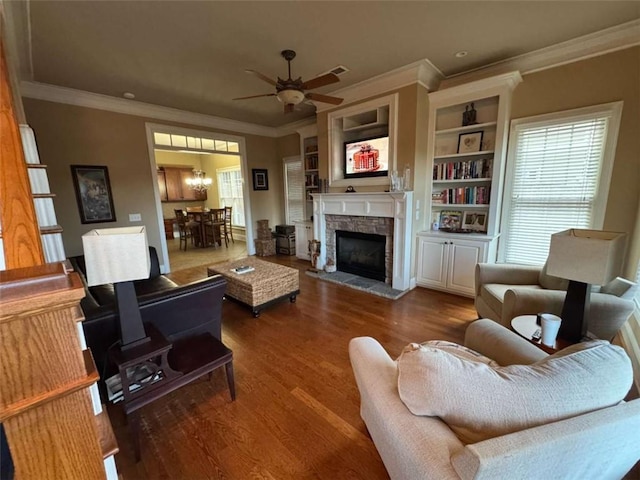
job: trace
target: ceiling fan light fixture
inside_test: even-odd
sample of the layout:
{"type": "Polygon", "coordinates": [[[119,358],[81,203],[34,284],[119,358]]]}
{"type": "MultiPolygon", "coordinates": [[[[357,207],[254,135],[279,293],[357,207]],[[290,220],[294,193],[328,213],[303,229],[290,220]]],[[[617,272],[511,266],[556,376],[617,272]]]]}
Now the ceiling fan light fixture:
{"type": "Polygon", "coordinates": [[[278,92],[276,96],[283,104],[291,104],[296,105],[302,102],[305,97],[304,93],[298,90],[292,89],[285,89],[278,92]]]}

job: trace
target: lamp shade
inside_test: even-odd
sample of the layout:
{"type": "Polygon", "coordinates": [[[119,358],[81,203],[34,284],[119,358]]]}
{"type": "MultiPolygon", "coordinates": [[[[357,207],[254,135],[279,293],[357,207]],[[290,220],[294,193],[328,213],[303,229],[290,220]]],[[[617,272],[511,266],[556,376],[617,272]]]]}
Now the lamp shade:
{"type": "Polygon", "coordinates": [[[554,276],[594,285],[604,285],[620,274],[624,257],[626,237],[625,233],[594,230],[570,229],[552,235],[549,254],[547,262],[547,273],[554,276]]]}
{"type": "Polygon", "coordinates": [[[148,278],[150,270],[150,261],[145,226],[138,227],[128,227],[101,229],[92,230],[82,236],[88,286],[90,286],[148,278]]]}
{"type": "Polygon", "coordinates": [[[286,89],[278,92],[277,97],[282,103],[287,104],[292,104],[296,105],[300,103],[304,100],[305,96],[303,92],[298,90],[292,89],[286,89]]]}

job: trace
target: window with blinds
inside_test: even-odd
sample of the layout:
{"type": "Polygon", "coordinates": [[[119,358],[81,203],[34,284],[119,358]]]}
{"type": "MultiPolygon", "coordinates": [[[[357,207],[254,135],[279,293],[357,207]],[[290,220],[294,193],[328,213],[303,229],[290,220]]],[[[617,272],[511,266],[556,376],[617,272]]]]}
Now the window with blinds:
{"type": "Polygon", "coordinates": [[[500,250],[500,259],[507,263],[532,264],[544,264],[548,255],[550,238],[553,233],[571,228],[601,228],[608,189],[621,108],[619,103],[527,119],[513,121],[509,144],[508,168],[505,189],[505,206],[503,212],[503,235],[500,250]]]}
{"type": "Polygon", "coordinates": [[[232,225],[244,227],[245,225],[244,206],[242,186],[242,178],[240,166],[217,169],[216,171],[218,186],[219,203],[220,207],[227,206],[232,206],[232,225]]]}
{"type": "Polygon", "coordinates": [[[304,220],[304,202],[305,188],[303,178],[303,167],[302,162],[298,157],[290,159],[285,159],[284,166],[285,190],[285,209],[286,223],[291,224],[294,222],[304,220]]]}

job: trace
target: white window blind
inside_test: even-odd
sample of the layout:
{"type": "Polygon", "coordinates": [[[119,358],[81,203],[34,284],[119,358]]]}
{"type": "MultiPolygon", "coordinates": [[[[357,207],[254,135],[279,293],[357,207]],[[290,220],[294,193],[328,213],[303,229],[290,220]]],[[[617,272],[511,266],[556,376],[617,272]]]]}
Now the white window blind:
{"type": "Polygon", "coordinates": [[[232,225],[245,227],[244,207],[242,187],[242,179],[240,167],[233,167],[217,169],[216,171],[218,186],[219,203],[220,207],[227,206],[232,206],[232,225]]]}
{"type": "Polygon", "coordinates": [[[297,158],[295,159],[285,159],[284,165],[286,209],[286,223],[291,224],[294,222],[304,220],[304,201],[305,189],[303,179],[303,172],[302,161],[297,158]]]}
{"type": "Polygon", "coordinates": [[[594,213],[598,202],[604,202],[608,186],[602,191],[602,174],[611,119],[611,111],[600,111],[587,115],[559,118],[549,121],[523,122],[513,126],[510,141],[509,171],[505,190],[504,231],[501,257],[506,263],[543,264],[547,259],[551,234],[570,228],[594,228],[594,213]]]}

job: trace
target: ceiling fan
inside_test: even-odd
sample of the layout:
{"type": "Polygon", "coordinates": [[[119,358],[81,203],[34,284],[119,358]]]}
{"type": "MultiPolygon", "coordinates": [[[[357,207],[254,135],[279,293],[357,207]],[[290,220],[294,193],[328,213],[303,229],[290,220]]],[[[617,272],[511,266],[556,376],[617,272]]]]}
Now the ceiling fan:
{"type": "Polygon", "coordinates": [[[302,81],[301,76],[294,80],[291,77],[291,61],[296,57],[296,52],[292,50],[283,50],[280,55],[288,62],[288,77],[286,80],[279,77],[277,82],[263,74],[254,70],[246,70],[246,72],[254,75],[266,82],[276,87],[276,93],[263,94],[236,98],[232,100],[239,100],[263,97],[274,96],[284,104],[284,113],[289,113],[293,111],[294,106],[306,99],[336,105],[342,104],[343,99],[336,97],[309,92],[305,90],[310,90],[334,83],[339,81],[338,76],[333,73],[329,73],[319,76],[308,81],[302,81]]]}

